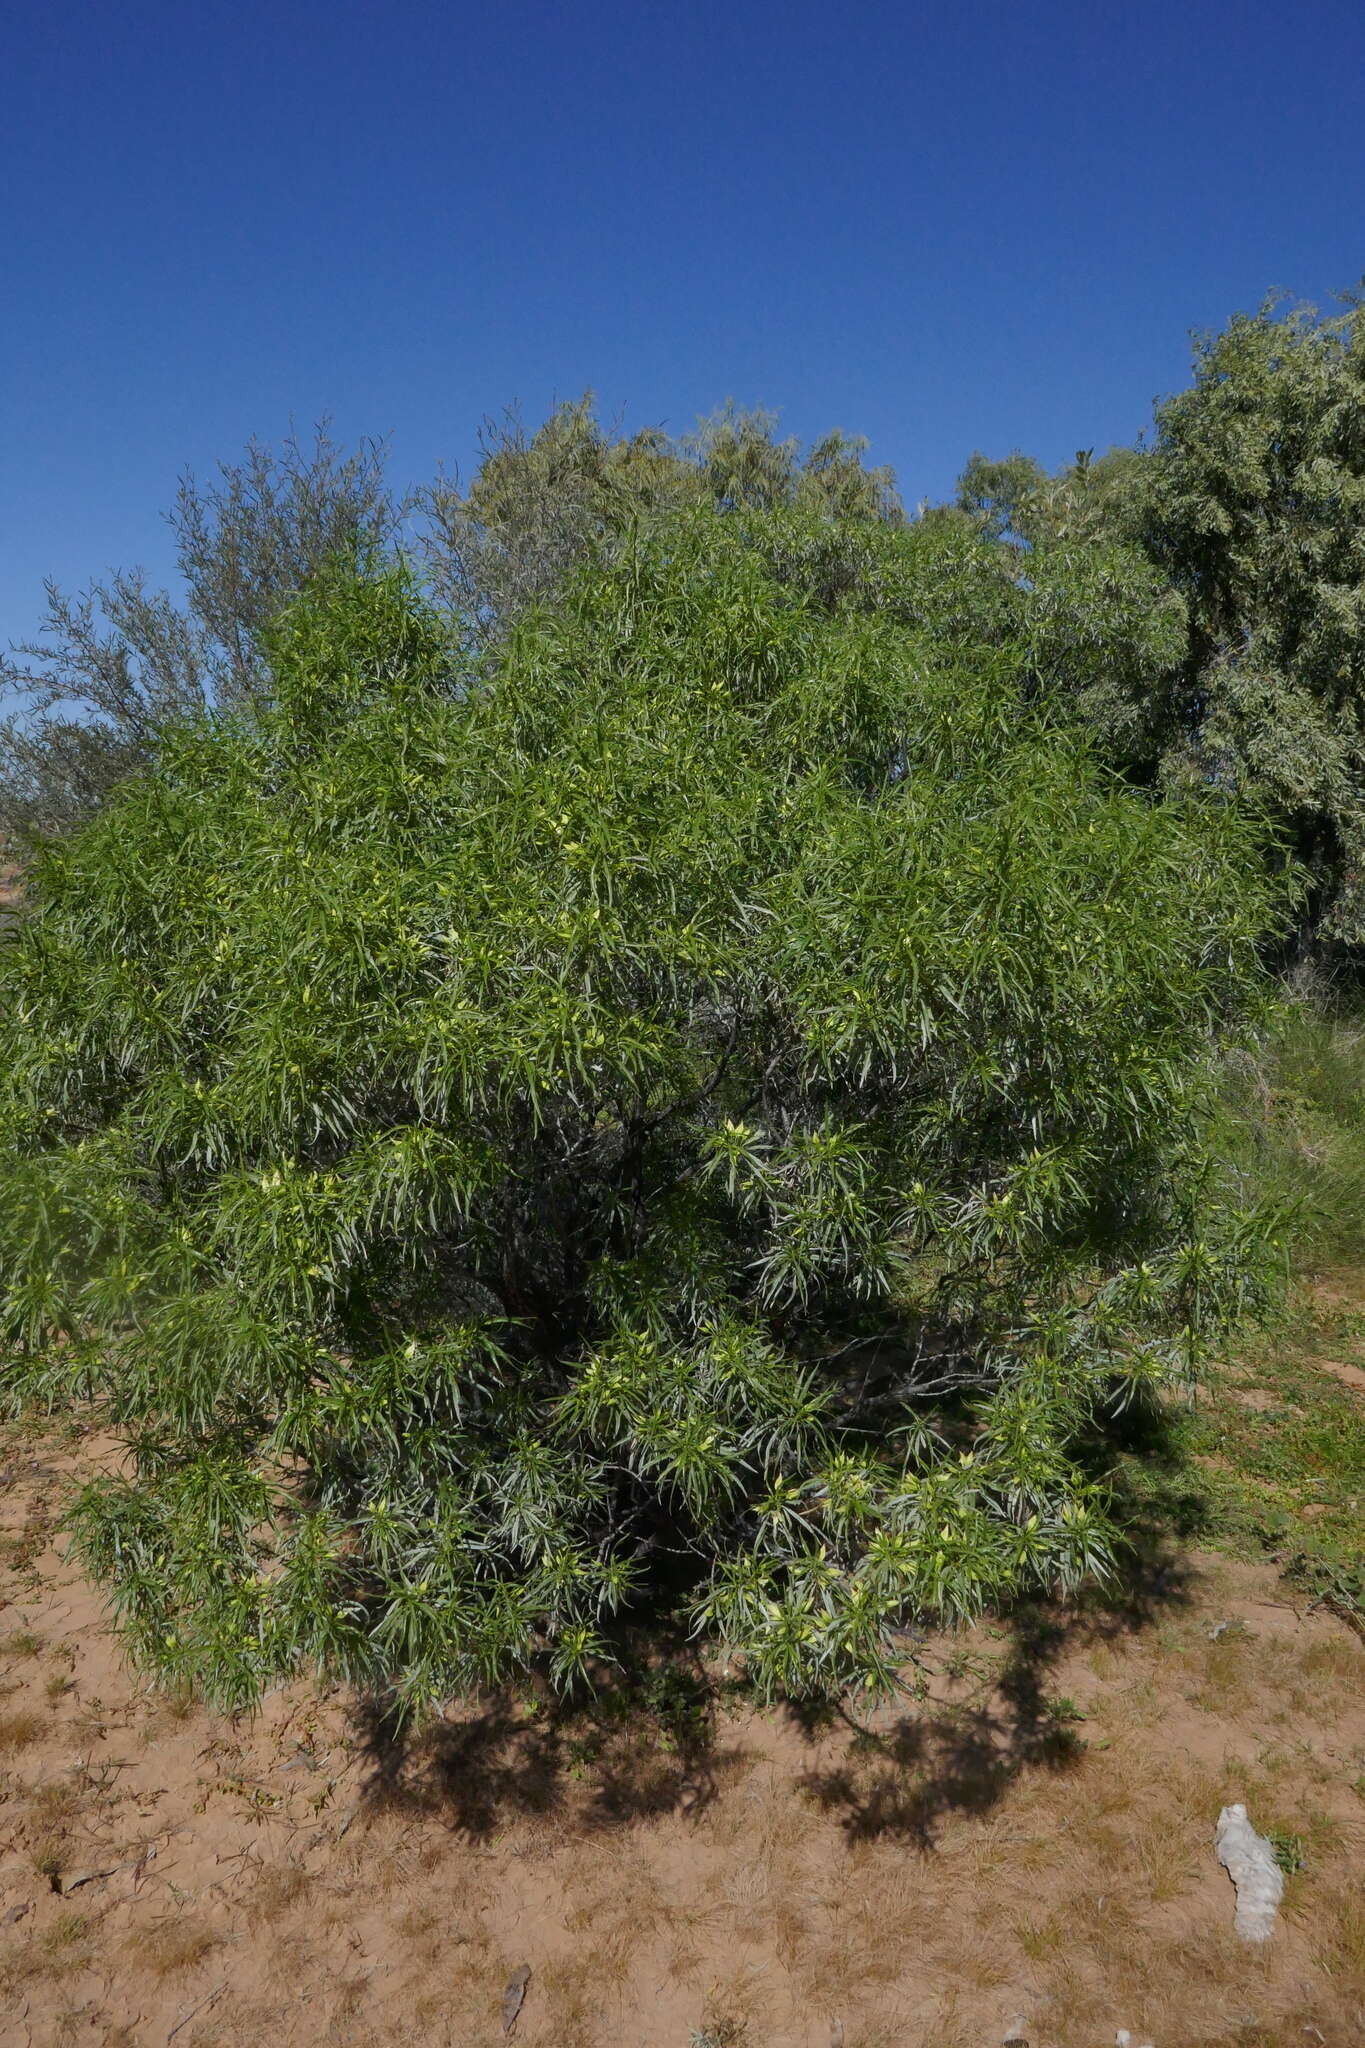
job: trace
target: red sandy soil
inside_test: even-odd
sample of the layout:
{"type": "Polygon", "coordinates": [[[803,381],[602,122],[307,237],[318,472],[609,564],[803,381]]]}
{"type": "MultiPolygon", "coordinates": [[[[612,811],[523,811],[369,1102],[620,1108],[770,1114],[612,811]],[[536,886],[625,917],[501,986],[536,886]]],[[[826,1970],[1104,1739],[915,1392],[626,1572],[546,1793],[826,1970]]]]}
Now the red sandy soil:
{"type": "Polygon", "coordinates": [[[146,2048],[320,2044],[468,2048],[503,2042],[503,1989],[523,1963],[531,1973],[511,2040],[522,2048],[686,2048],[694,2029],[735,2048],[995,2048],[1016,2015],[1035,2048],[1107,2048],[1120,2025],[1159,2048],[1309,2048],[1365,2041],[1365,1905],[1360,1892],[1365,1815],[1365,1647],[1339,1621],[1292,1598],[1272,1570],[1209,1556],[1167,1569],[1121,1616],[1049,1616],[1028,1638],[988,1626],[936,1647],[927,1699],[810,1728],[786,1713],[720,1712],[709,1742],[671,1746],[640,1719],[556,1718],[528,1699],[457,1711],[405,1757],[382,1752],[344,1696],[294,1686],[242,1721],[147,1696],[123,1662],[96,1595],[67,1560],[53,1521],[91,1447],[66,1435],[63,1448],[11,1444],[0,1490],[0,2041],[21,2048],[70,2043],[146,2048]],[[1288,1884],[1280,1928],[1262,1951],[1232,1934],[1233,1892],[1212,1851],[1219,1806],[1244,1798],[1257,1825],[1301,1835],[1306,1866],[1288,1884]]]}

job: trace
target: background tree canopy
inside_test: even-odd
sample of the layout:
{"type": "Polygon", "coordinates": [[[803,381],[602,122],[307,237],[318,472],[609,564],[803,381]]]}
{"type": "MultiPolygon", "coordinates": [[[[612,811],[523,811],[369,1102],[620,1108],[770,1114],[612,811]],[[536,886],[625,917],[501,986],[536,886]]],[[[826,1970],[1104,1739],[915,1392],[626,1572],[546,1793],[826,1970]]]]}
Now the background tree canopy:
{"type": "MultiPolygon", "coordinates": [[[[1260,808],[1277,825],[1272,860],[1291,858],[1310,879],[1294,938],[1298,948],[1356,955],[1365,932],[1365,325],[1353,299],[1334,317],[1268,306],[1197,342],[1192,387],[1158,405],[1151,445],[1079,454],[1053,476],[1027,455],[969,460],[954,507],[922,511],[926,523],[969,526],[996,550],[999,583],[1013,585],[1020,604],[1000,615],[1015,632],[1019,605],[1033,616],[1041,679],[1090,723],[1108,759],[1135,783],[1173,788],[1217,786],[1260,808]]],[[[627,435],[599,422],[588,394],[527,433],[514,415],[485,425],[478,468],[466,487],[444,479],[397,504],[384,483],[382,450],[369,443],[347,456],[322,432],[310,449],[291,441],[277,456],[255,444],[205,489],[186,479],[173,517],[186,592],[183,606],[126,573],[74,600],[51,589],[47,638],[0,667],[18,710],[0,724],[0,835],[66,828],[155,755],[161,730],[188,711],[227,705],[271,687],[263,633],[276,612],[338,556],[373,561],[401,536],[449,639],[469,650],[496,646],[531,605],[551,600],[589,555],[606,556],[638,530],[698,508],[746,512],[795,509],[849,532],[903,522],[891,473],[866,466],[864,444],[834,431],[806,450],[779,437],[774,415],[726,407],[679,440],[654,429],[627,435]]]]}
{"type": "MultiPolygon", "coordinates": [[[[1112,1407],[1195,1360],[1210,1324],[1260,1284],[1266,1228],[1226,1200],[1200,1134],[1217,1046],[1262,999],[1256,946],[1277,915],[1257,829],[1216,790],[1154,797],[1106,769],[1075,705],[1115,620],[1058,570],[1022,585],[1009,550],[950,520],[896,525],[883,502],[843,505],[843,450],[752,493],[722,432],[728,477],[656,522],[634,521],[491,641],[452,635],[399,567],[332,568],[259,631],[263,681],[163,735],[157,759],[75,832],[38,850],[31,912],[0,951],[0,1272],[13,1397],[92,1400],[129,1443],[129,1468],[86,1492],[75,1525],[143,1660],[236,1704],[303,1662],[386,1687],[409,1709],[540,1659],[566,1684],[609,1651],[612,1618],[667,1596],[769,1692],[891,1682],[899,1625],[1103,1571],[1114,1539],[1086,1439],[1112,1407]]],[[[618,459],[656,476],[657,449],[618,459]]]]}
{"type": "Polygon", "coordinates": [[[1196,343],[1193,386],[1157,406],[1152,444],[1093,460],[1085,453],[1055,477],[1021,454],[996,463],[974,456],[963,476],[958,505],[985,531],[1045,557],[1059,550],[1138,550],[1186,610],[1183,640],[1164,677],[1113,674],[1094,702],[1098,727],[1114,758],[1144,778],[1232,788],[1267,809],[1313,884],[1301,937],[1357,949],[1365,937],[1365,321],[1354,296],[1331,318],[1303,308],[1286,314],[1273,302],[1196,343]]]}
{"type": "Polygon", "coordinates": [[[170,516],[186,600],[149,590],[140,571],[122,572],[75,599],[49,585],[44,639],[0,657],[0,684],[17,706],[0,724],[0,842],[66,828],[96,809],[110,789],[154,757],[162,731],[184,716],[258,696],[270,683],[263,633],[278,610],[335,560],[370,561],[404,531],[452,637],[479,645],[499,638],[528,604],[551,595],[590,550],[609,547],[634,524],[694,505],[768,507],[789,503],[848,520],[900,518],[890,471],[865,467],[863,441],[832,431],[803,454],[797,441],[776,439],[776,415],[725,407],[679,442],[654,429],[626,437],[601,426],[588,393],[527,435],[514,413],[483,427],[480,462],[467,491],[445,479],[399,503],[385,484],[383,448],[369,441],[347,455],[321,426],[310,447],[291,437],[278,453],[254,442],[207,487],[186,476],[170,516]]]}
{"type": "Polygon", "coordinates": [[[120,572],[74,599],[49,583],[45,638],[0,657],[0,687],[17,706],[0,723],[0,841],[65,828],[96,809],[112,787],[153,758],[161,732],[186,715],[253,697],[267,680],[261,633],[269,621],[312,576],[337,557],[362,558],[394,538],[400,512],[384,482],[382,449],[369,442],[347,456],[323,427],[309,449],[291,437],[277,453],[253,441],[241,462],[223,465],[216,481],[204,487],[186,475],[170,518],[186,595],[180,606],[166,593],[150,591],[140,571],[120,572]]]}

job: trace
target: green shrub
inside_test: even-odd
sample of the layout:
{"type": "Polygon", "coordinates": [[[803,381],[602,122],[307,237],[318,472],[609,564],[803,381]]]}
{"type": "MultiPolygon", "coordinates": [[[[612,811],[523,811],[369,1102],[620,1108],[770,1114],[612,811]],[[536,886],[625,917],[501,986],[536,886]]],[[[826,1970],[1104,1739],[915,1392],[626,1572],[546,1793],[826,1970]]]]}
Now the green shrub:
{"type": "Polygon", "coordinates": [[[743,522],[697,511],[583,575],[561,607],[524,616],[492,669],[459,669],[401,572],[315,584],[268,632],[273,685],[256,710],[187,725],[151,771],[39,862],[34,913],[1,951],[0,1252],[12,1398],[96,1401],[129,1444],[128,1466],[84,1493],[73,1526],[145,1663],[236,1705],[302,1662],[391,1690],[401,1710],[539,1662],[568,1685],[610,1652],[612,1617],[678,1599],[768,1693],[891,1683],[898,1625],[1102,1572],[1113,1547],[1103,1494],[1076,1451],[1098,1414],[1198,1356],[1202,1330],[1258,1283],[1261,1226],[1219,1204],[1201,1141],[1214,1048],[1260,993],[1255,944],[1271,915],[1255,831],[1223,803],[1153,801],[1112,779],[1033,687],[1027,639],[977,632],[981,543],[930,524],[875,541],[895,570],[895,606],[842,598],[804,574],[836,529],[801,511],[743,522]]]}

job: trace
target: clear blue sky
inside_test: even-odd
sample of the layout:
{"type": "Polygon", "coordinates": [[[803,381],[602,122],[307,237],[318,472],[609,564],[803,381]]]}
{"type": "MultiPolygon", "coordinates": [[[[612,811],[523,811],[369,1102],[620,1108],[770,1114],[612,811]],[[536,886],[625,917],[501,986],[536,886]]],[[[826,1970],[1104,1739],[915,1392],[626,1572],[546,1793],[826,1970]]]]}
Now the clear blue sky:
{"type": "Polygon", "coordinates": [[[179,474],[330,412],[340,435],[389,434],[400,480],[468,461],[479,416],[517,399],[529,419],[592,384],[609,411],[682,429],[727,396],[780,408],[786,429],[807,436],[833,424],[868,434],[912,498],[945,494],[969,450],[1025,446],[1048,460],[1137,435],[1156,395],[1185,381],[1189,328],[1216,324],[1275,285],[1321,299],[1365,271],[1365,9],[1359,0],[1048,0],[922,5],[916,0],[703,0],[703,4],[311,0],[8,0],[0,25],[0,641],[33,631],[45,572],[73,586],[120,563],[171,573],[161,517],[179,474]]]}

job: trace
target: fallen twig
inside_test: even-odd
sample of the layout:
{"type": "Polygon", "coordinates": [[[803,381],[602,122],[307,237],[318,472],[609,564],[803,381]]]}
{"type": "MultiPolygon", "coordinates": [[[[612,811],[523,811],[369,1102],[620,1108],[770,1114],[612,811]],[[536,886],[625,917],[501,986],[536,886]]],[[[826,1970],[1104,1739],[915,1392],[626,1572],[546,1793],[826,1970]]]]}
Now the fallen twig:
{"type": "Polygon", "coordinates": [[[226,1979],[191,2009],[172,2027],[167,2036],[167,2048],[169,2044],[188,2022],[210,2004],[226,1989],[230,1979],[226,1979]]]}

